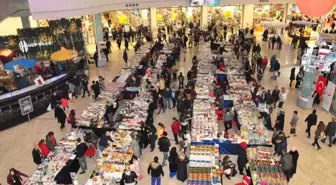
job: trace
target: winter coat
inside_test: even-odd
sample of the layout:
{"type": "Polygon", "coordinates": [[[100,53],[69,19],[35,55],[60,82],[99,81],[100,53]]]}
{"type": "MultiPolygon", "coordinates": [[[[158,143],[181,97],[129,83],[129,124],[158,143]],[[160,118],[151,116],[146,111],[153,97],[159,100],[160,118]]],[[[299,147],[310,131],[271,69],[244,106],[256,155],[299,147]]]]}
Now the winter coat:
{"type": "Polygon", "coordinates": [[[317,115],[313,113],[309,114],[305,120],[309,126],[316,125],[317,121],[317,115]]]}
{"type": "Polygon", "coordinates": [[[163,136],[158,140],[158,145],[161,152],[169,152],[170,144],[171,146],[170,141],[167,137],[163,136]]]}
{"type": "Polygon", "coordinates": [[[164,172],[162,168],[161,164],[158,163],[153,161],[154,162],[151,162],[147,170],[147,173],[152,175],[150,176],[152,177],[160,177],[161,175],[164,176],[164,172]]]}
{"type": "Polygon", "coordinates": [[[325,134],[328,136],[335,136],[336,132],[336,122],[329,122],[325,131],[325,134]]]}
{"type": "Polygon", "coordinates": [[[287,172],[292,170],[293,166],[293,159],[291,154],[287,153],[283,155],[282,156],[280,162],[280,163],[282,170],[287,172]]]}
{"type": "Polygon", "coordinates": [[[140,158],[141,154],[141,150],[138,142],[136,139],[133,139],[131,143],[132,149],[133,147],[134,155],[139,158],[140,158]]]}
{"type": "Polygon", "coordinates": [[[183,182],[188,178],[188,174],[187,167],[188,169],[187,165],[189,162],[188,156],[187,158],[186,156],[182,159],[179,158],[181,157],[177,157],[177,179],[183,182]]]}
{"type": "Polygon", "coordinates": [[[178,134],[180,131],[180,125],[179,121],[175,121],[171,126],[171,127],[173,134],[178,134]]]}
{"type": "Polygon", "coordinates": [[[176,151],[170,151],[169,158],[168,156],[169,166],[169,171],[172,172],[176,172],[177,170],[177,161],[178,155],[176,151]]]}

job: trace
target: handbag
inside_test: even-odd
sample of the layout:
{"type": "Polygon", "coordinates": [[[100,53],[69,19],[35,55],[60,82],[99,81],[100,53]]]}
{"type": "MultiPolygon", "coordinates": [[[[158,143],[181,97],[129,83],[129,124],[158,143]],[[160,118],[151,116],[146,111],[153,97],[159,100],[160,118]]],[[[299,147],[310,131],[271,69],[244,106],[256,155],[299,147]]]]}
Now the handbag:
{"type": "Polygon", "coordinates": [[[290,130],[290,134],[295,134],[296,133],[296,129],[295,128],[291,128],[290,130]]]}
{"type": "Polygon", "coordinates": [[[50,102],[47,108],[47,110],[48,112],[52,110],[51,107],[51,105],[50,102]]]}

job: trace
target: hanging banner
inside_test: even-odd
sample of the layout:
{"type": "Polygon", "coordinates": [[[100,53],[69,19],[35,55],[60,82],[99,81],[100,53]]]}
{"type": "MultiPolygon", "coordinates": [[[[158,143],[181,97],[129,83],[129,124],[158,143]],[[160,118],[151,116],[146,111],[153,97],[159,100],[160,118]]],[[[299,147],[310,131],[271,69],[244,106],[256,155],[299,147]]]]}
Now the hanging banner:
{"type": "Polygon", "coordinates": [[[323,78],[321,75],[320,77],[319,75],[318,80],[316,84],[316,89],[315,89],[317,93],[321,96],[323,95],[324,90],[326,86],[326,78],[323,78]]]}
{"type": "Polygon", "coordinates": [[[325,92],[323,101],[322,105],[323,106],[321,107],[327,111],[329,111],[331,104],[331,103],[333,99],[335,88],[336,87],[335,84],[330,81],[329,81],[325,92]]]}
{"type": "Polygon", "coordinates": [[[314,80],[315,82],[316,76],[314,73],[310,72],[308,72],[306,71],[304,75],[303,84],[302,82],[301,92],[303,96],[308,97],[306,96],[310,96],[312,95],[312,91],[314,86],[313,85],[314,80]]]}

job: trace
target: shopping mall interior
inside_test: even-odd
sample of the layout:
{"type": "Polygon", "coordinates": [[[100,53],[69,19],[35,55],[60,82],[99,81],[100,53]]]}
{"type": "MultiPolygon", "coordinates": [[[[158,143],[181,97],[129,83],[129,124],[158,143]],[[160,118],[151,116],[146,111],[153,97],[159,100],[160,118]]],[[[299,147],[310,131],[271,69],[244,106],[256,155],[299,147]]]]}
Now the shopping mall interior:
{"type": "Polygon", "coordinates": [[[316,1],[310,0],[145,0],[116,0],[112,2],[105,0],[60,0],[56,1],[32,0],[7,0],[0,3],[0,162],[0,184],[49,185],[55,184],[104,185],[283,185],[333,185],[336,180],[335,160],[336,150],[336,70],[334,66],[336,59],[336,0],[316,1]],[[86,91],[92,95],[85,96],[86,91]],[[166,151],[168,140],[170,145],[166,151]],[[154,159],[157,155],[158,163],[154,159]]]}

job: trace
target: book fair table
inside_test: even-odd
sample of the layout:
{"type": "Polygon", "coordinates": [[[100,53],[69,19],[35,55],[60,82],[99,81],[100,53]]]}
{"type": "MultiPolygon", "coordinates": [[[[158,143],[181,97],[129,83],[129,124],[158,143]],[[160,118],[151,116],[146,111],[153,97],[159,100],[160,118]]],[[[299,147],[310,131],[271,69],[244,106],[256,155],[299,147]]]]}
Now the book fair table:
{"type": "Polygon", "coordinates": [[[126,166],[131,159],[133,154],[133,150],[131,147],[131,142],[132,140],[129,131],[125,131],[117,130],[113,135],[114,141],[110,143],[108,147],[103,151],[101,157],[97,160],[96,164],[97,166],[95,170],[92,174],[90,178],[85,185],[103,185],[101,184],[110,185],[115,184],[115,182],[119,182],[121,180],[122,174],[126,166]]]}
{"type": "Polygon", "coordinates": [[[276,156],[273,155],[274,151],[272,147],[263,147],[260,146],[256,147],[248,147],[246,151],[249,163],[249,168],[250,168],[253,185],[286,185],[288,184],[285,176],[280,167],[279,162],[280,158],[276,156]]]}
{"type": "Polygon", "coordinates": [[[61,140],[59,140],[54,152],[50,152],[48,156],[43,163],[39,165],[37,169],[30,178],[26,181],[25,185],[32,185],[41,184],[46,185],[67,184],[71,184],[72,180],[70,175],[71,171],[76,173],[79,169],[79,163],[75,156],[74,151],[76,147],[76,142],[77,138],[84,139],[83,135],[90,132],[89,130],[75,129],[69,133],[61,140]]]}

